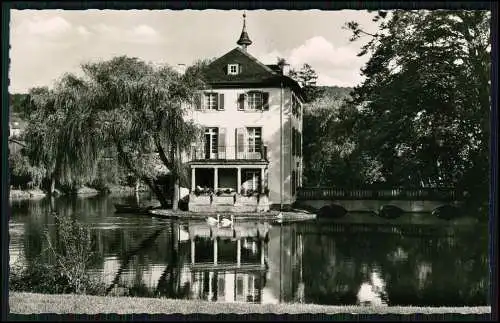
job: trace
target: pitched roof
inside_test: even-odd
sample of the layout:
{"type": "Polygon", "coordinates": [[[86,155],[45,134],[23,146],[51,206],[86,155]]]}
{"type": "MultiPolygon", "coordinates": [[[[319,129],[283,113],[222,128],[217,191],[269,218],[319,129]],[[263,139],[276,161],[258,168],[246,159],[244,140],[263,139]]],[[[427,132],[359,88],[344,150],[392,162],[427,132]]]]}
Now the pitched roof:
{"type": "Polygon", "coordinates": [[[277,65],[265,65],[258,60],[246,51],[237,47],[210,63],[204,71],[205,80],[210,85],[216,87],[245,87],[274,86],[282,84],[291,88],[300,95],[302,95],[302,91],[298,83],[294,80],[284,75],[277,69],[277,65]],[[241,67],[241,72],[236,75],[227,75],[227,69],[228,64],[239,64],[241,67]]]}
{"type": "Polygon", "coordinates": [[[280,66],[276,64],[267,64],[266,66],[268,67],[277,73],[282,73],[282,70],[280,66]]]}

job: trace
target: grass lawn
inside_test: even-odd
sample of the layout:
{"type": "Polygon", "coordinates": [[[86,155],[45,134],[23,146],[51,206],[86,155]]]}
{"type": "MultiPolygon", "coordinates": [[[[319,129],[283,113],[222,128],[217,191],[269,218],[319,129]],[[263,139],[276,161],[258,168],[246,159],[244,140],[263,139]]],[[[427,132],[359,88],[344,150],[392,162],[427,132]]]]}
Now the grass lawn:
{"type": "Polygon", "coordinates": [[[306,304],[259,304],[237,303],[218,303],[202,301],[176,300],[152,298],[144,298],[74,295],[57,295],[9,292],[9,313],[16,314],[48,313],[65,314],[69,313],[82,314],[114,313],[119,314],[145,313],[152,314],[190,314],[194,313],[207,314],[229,313],[242,314],[256,313],[261,314],[269,313],[284,314],[300,314],[304,313],[319,314],[336,314],[340,313],[355,314],[411,314],[415,313],[424,314],[444,314],[448,313],[469,314],[491,314],[491,306],[465,307],[379,307],[355,306],[329,306],[306,304]]]}

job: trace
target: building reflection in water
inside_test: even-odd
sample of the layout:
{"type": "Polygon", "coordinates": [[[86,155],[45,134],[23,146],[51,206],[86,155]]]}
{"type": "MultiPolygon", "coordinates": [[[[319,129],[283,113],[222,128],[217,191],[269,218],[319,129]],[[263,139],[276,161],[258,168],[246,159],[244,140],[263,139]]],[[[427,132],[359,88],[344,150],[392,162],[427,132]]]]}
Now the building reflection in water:
{"type": "MultiPolygon", "coordinates": [[[[272,226],[266,222],[237,222],[230,228],[209,227],[206,223],[192,222],[183,225],[176,222],[172,231],[175,241],[172,252],[176,252],[180,255],[174,259],[178,263],[163,265],[146,265],[140,272],[135,270],[138,260],[137,255],[122,273],[114,291],[125,293],[126,286],[135,286],[140,285],[151,292],[159,289],[162,278],[171,277],[167,284],[175,285],[177,297],[223,302],[277,303],[281,301],[288,302],[304,302],[304,284],[302,274],[302,262],[303,246],[302,235],[297,233],[294,226],[272,226]],[[177,271],[177,275],[172,272],[177,271]]],[[[123,264],[115,257],[105,257],[103,270],[106,284],[112,284],[116,273],[123,264]]]]}
{"type": "Polygon", "coordinates": [[[386,285],[385,281],[381,278],[377,270],[372,270],[369,276],[370,278],[362,283],[357,294],[357,304],[361,305],[382,306],[387,306],[387,300],[386,285]]]}
{"type": "Polygon", "coordinates": [[[268,237],[271,226],[267,223],[247,222],[237,222],[229,228],[223,228],[211,227],[204,223],[189,223],[186,228],[189,234],[190,254],[190,263],[183,266],[182,283],[191,285],[189,298],[221,302],[247,302],[262,303],[262,291],[266,283],[266,273],[268,269],[268,237]]]}

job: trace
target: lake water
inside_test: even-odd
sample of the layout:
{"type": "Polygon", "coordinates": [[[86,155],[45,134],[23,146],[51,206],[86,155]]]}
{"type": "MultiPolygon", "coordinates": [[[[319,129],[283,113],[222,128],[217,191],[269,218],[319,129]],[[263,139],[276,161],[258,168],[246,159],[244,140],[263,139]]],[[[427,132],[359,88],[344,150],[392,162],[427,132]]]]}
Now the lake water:
{"type": "MultiPolygon", "coordinates": [[[[476,225],[453,235],[429,233],[410,234],[395,230],[373,230],[372,226],[352,228],[329,221],[313,221],[289,224],[278,224],[236,221],[235,226],[245,226],[242,238],[227,237],[218,239],[216,246],[209,235],[208,225],[203,220],[187,222],[153,218],[141,215],[115,214],[113,204],[127,202],[128,198],[89,197],[69,199],[61,197],[54,202],[59,214],[69,214],[92,227],[95,255],[91,267],[92,274],[105,282],[112,293],[122,295],[187,299],[202,299],[219,302],[306,303],[333,305],[369,304],[376,305],[453,306],[478,306],[489,305],[488,225],[476,225]],[[189,239],[189,233],[198,235],[193,245],[189,239]]],[[[46,199],[35,201],[11,201],[10,238],[10,263],[24,259],[34,259],[46,244],[43,233],[46,228],[53,235],[54,220],[50,213],[50,202],[46,199]]]]}

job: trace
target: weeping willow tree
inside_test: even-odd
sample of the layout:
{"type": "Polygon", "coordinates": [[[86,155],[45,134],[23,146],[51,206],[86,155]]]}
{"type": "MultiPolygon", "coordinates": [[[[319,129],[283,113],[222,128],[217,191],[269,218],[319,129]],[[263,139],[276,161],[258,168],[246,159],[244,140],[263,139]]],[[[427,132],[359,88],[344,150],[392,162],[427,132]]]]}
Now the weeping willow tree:
{"type": "Polygon", "coordinates": [[[50,194],[54,194],[56,182],[62,185],[74,186],[91,180],[95,173],[100,151],[100,139],[102,135],[100,128],[95,127],[91,111],[86,103],[87,98],[85,94],[86,86],[82,81],[72,75],[68,74],[58,81],[53,89],[43,88],[37,88],[30,90],[28,99],[26,103],[29,107],[30,112],[28,118],[29,125],[25,133],[26,148],[27,154],[32,164],[43,167],[46,171],[45,175],[50,181],[50,194]]]}
{"type": "Polygon", "coordinates": [[[197,90],[203,86],[203,82],[198,76],[198,68],[194,67],[185,74],[181,75],[168,66],[153,66],[137,59],[122,56],[103,62],[83,64],[84,78],[88,85],[88,101],[93,110],[96,123],[103,132],[103,141],[113,145],[116,149],[118,161],[138,178],[148,185],[158,198],[163,207],[169,203],[155,180],[167,168],[174,182],[174,191],[172,203],[174,210],[178,205],[180,184],[187,185],[188,179],[187,170],[182,158],[190,144],[199,136],[199,128],[191,121],[185,121],[186,108],[191,104],[197,90]],[[163,169],[158,167],[159,161],[163,165],[163,169]]]}
{"type": "Polygon", "coordinates": [[[30,159],[36,164],[44,165],[51,182],[51,192],[53,192],[57,181],[61,184],[79,184],[93,180],[96,176],[98,163],[105,153],[111,147],[119,164],[124,167],[137,178],[143,181],[156,195],[162,206],[169,204],[156,179],[167,171],[173,179],[174,189],[172,204],[174,209],[178,208],[179,187],[188,183],[187,167],[182,158],[193,141],[199,138],[200,130],[193,122],[184,120],[186,109],[190,106],[197,90],[205,86],[200,74],[203,63],[198,63],[191,67],[182,75],[167,66],[155,66],[136,59],[123,56],[106,61],[82,64],[83,75],[79,77],[68,74],[59,81],[53,89],[43,88],[31,89],[28,101],[30,114],[29,120],[30,124],[26,135],[30,159]]]}

